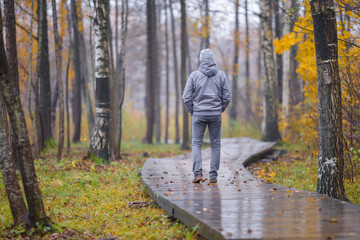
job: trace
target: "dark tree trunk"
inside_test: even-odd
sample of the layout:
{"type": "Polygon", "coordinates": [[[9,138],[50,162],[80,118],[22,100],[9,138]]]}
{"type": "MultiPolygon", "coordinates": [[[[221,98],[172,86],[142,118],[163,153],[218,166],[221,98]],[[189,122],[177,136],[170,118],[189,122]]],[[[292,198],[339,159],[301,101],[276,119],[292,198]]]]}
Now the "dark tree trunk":
{"type": "Polygon", "coordinates": [[[331,196],[339,199],[346,200],[343,178],[344,164],[342,129],[342,115],[341,110],[342,106],[341,97],[341,86],[339,73],[338,60],[337,27],[334,0],[313,0],[310,1],[314,27],[315,44],[317,65],[318,94],[319,102],[319,155],[318,164],[319,162],[317,185],[317,192],[331,196]]]}
{"type": "Polygon", "coordinates": [[[73,59],[73,65],[75,73],[75,76],[73,80],[72,93],[72,111],[74,128],[73,139],[74,142],[80,142],[81,128],[81,80],[82,74],[80,44],[80,37],[81,39],[80,33],[78,30],[78,19],[76,2],[75,0],[71,0],[71,19],[73,31],[73,52],[74,50],[73,59]]]}
{"type": "MultiPolygon", "coordinates": [[[[187,27],[186,20],[187,22],[186,13],[186,5],[185,0],[180,0],[181,6],[181,82],[182,92],[185,87],[187,78],[186,69],[186,63],[187,43],[187,27]]],[[[189,127],[189,116],[184,104],[183,105],[183,139],[181,148],[184,149],[190,149],[189,127]]]]}
{"type": "Polygon", "coordinates": [[[47,5],[46,0],[39,0],[38,5],[38,37],[40,44],[39,43],[38,53],[40,56],[39,68],[38,75],[40,87],[40,97],[39,99],[40,109],[41,129],[42,137],[41,148],[45,147],[44,142],[52,137],[51,120],[51,87],[50,74],[49,51],[48,43],[47,10],[47,5]]]}
{"type": "MultiPolygon", "coordinates": [[[[67,59],[66,67],[65,84],[65,101],[66,119],[67,127],[66,131],[67,141],[67,154],[69,154],[70,150],[70,124],[69,102],[69,73],[71,58],[73,50],[72,37],[72,33],[71,29],[72,24],[71,17],[69,11],[68,11],[67,18],[68,25],[69,27],[67,28],[68,32],[69,45],[68,47],[69,51],[67,59]]],[[[68,7],[67,6],[67,11],[68,9],[68,7]]]]}
{"type": "MultiPolygon", "coordinates": [[[[155,134],[156,142],[159,143],[161,142],[161,97],[160,99],[161,93],[161,87],[162,89],[161,82],[160,71],[158,55],[159,43],[159,42],[156,36],[156,39],[156,43],[155,41],[156,47],[156,53],[155,58],[153,58],[156,75],[154,83],[155,99],[155,104],[154,108],[155,114],[154,118],[155,134]]],[[[156,7],[158,11],[156,14],[155,20],[156,22],[155,29],[156,35],[157,36],[161,36],[161,29],[156,26],[160,26],[160,11],[161,13],[160,1],[158,0],[158,4],[155,4],[155,13],[156,11],[156,7]]]]}
{"type": "Polygon", "coordinates": [[[245,0],[245,39],[246,43],[245,54],[246,61],[245,66],[245,82],[245,96],[247,108],[246,120],[250,120],[251,113],[249,112],[251,109],[251,94],[250,75],[250,62],[249,55],[250,51],[249,44],[250,46],[249,33],[249,28],[248,9],[248,0],[245,0]]]}
{"type": "Polygon", "coordinates": [[[156,25],[156,19],[155,0],[148,0],[147,3],[147,84],[146,104],[147,126],[146,137],[145,139],[147,143],[152,143],[154,122],[155,118],[155,107],[154,109],[155,103],[155,84],[157,71],[156,68],[156,25]]]}
{"type": "MultiPolygon", "coordinates": [[[[276,68],[277,90],[276,95],[277,99],[277,103],[282,103],[282,83],[283,79],[282,75],[283,73],[283,62],[282,55],[280,54],[276,54],[275,59],[276,57],[276,68]]],[[[282,35],[282,26],[280,16],[280,8],[279,3],[280,5],[280,0],[277,0],[273,2],[274,6],[275,22],[275,38],[281,39],[282,35]]]]}
{"type": "Polygon", "coordinates": [[[55,84],[55,90],[52,98],[51,107],[51,121],[52,121],[51,125],[53,129],[54,130],[56,122],[56,111],[58,103],[59,97],[59,85],[57,81],[55,84]]]}
{"type": "Polygon", "coordinates": [[[205,25],[204,25],[206,33],[205,44],[205,48],[209,48],[210,46],[210,26],[209,21],[210,23],[209,10],[209,0],[204,0],[205,8],[205,25]]]}
{"type": "Polygon", "coordinates": [[[172,29],[171,27],[172,35],[172,41],[173,53],[174,71],[174,75],[175,95],[175,143],[180,143],[179,119],[180,97],[178,69],[178,64],[176,46],[175,24],[172,5],[172,0],[169,0],[170,11],[171,17],[171,21],[172,29]]]}
{"type": "MultiPolygon", "coordinates": [[[[4,17],[5,23],[6,48],[8,56],[9,62],[10,71],[14,77],[14,83],[17,91],[20,95],[19,86],[19,77],[18,66],[17,51],[16,28],[16,20],[14,6],[14,0],[4,0],[4,9],[5,13],[6,13],[4,17]]],[[[15,163],[18,169],[18,160],[17,153],[15,150],[15,145],[14,141],[13,132],[10,128],[10,140],[14,158],[15,159],[15,163]]]]}
{"type": "Polygon", "coordinates": [[[164,0],[165,21],[165,50],[166,58],[165,56],[166,72],[166,107],[165,126],[165,143],[168,143],[168,138],[169,118],[169,55],[168,36],[168,19],[167,0],[164,0]]]}
{"type": "Polygon", "coordinates": [[[229,112],[229,116],[232,121],[236,121],[237,116],[238,96],[238,78],[239,68],[238,64],[239,52],[240,39],[239,38],[239,0],[235,0],[235,21],[234,42],[234,55],[232,75],[233,76],[232,87],[232,96],[231,107],[229,112]]]}
{"type": "Polygon", "coordinates": [[[109,22],[109,2],[106,0],[98,0],[96,7],[96,15],[94,19],[95,45],[95,50],[96,62],[95,66],[96,72],[95,71],[96,83],[96,115],[94,128],[92,132],[89,153],[94,156],[100,157],[105,164],[109,164],[109,156],[108,152],[109,138],[110,109],[109,88],[109,79],[110,75],[109,62],[108,30],[109,22]]]}
{"type": "Polygon", "coordinates": [[[271,0],[261,0],[260,3],[261,12],[262,36],[262,47],[264,56],[265,82],[265,91],[264,89],[265,97],[265,126],[264,141],[277,141],[281,140],[278,125],[278,120],[276,98],[276,88],[275,67],[274,60],[272,28],[271,23],[271,0]]]}
{"type": "Polygon", "coordinates": [[[58,161],[60,161],[62,156],[64,145],[64,90],[62,76],[62,61],[61,52],[62,48],[61,44],[61,40],[59,36],[57,20],[57,15],[56,4],[55,0],[52,0],[52,7],[53,23],[53,27],[55,43],[56,66],[56,73],[57,83],[59,90],[59,129],[58,150],[57,157],[58,161]]]}
{"type": "Polygon", "coordinates": [[[125,77],[126,63],[125,59],[126,49],[126,37],[127,33],[128,15],[128,0],[122,0],[121,19],[121,51],[118,55],[117,60],[117,67],[116,65],[117,72],[116,76],[119,83],[119,88],[117,89],[119,93],[119,100],[117,105],[119,113],[117,125],[117,134],[115,148],[115,158],[119,159],[121,156],[122,128],[122,110],[125,94],[125,85],[126,81],[125,77]]]}
{"type": "Polygon", "coordinates": [[[14,222],[14,226],[22,224],[26,229],[30,223],[28,217],[28,212],[23,196],[18,180],[14,159],[13,153],[8,141],[9,129],[6,110],[1,96],[0,97],[0,167],[2,174],[6,194],[8,199],[14,222]]]}
{"type": "Polygon", "coordinates": [[[36,228],[36,223],[44,224],[44,226],[51,226],[46,216],[35,170],[29,137],[24,114],[19,94],[14,83],[13,77],[10,71],[5,51],[3,39],[0,37],[0,90],[7,108],[10,122],[12,127],[16,146],[16,150],[18,154],[20,171],[29,210],[29,218],[32,225],[36,228]]]}

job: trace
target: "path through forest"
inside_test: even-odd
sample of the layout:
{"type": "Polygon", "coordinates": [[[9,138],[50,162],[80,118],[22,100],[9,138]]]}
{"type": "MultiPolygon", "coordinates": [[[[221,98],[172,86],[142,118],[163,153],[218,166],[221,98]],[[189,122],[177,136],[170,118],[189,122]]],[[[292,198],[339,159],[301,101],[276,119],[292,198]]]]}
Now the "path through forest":
{"type": "MultiPolygon", "coordinates": [[[[244,166],[258,156],[271,150],[275,143],[263,142],[248,138],[222,139],[221,165],[217,184],[209,184],[207,180],[199,184],[193,184],[191,153],[171,158],[157,159],[148,159],[142,170],[142,179],[147,188],[149,193],[161,207],[171,215],[191,227],[198,225],[200,235],[208,239],[247,239],[251,238],[260,239],[288,238],[321,239],[360,239],[360,230],[359,226],[360,214],[360,207],[356,205],[325,196],[319,193],[304,191],[266,182],[251,175],[244,166]]],[[[203,150],[203,170],[206,178],[209,167],[210,148],[203,150]]]]}

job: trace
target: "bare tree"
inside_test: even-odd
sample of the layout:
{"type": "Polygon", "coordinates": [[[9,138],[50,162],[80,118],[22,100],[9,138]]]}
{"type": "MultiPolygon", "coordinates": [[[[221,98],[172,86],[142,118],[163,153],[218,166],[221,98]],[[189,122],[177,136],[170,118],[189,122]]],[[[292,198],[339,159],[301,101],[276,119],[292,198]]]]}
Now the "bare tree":
{"type": "Polygon", "coordinates": [[[100,157],[105,164],[109,164],[109,156],[108,152],[109,138],[110,106],[109,93],[109,76],[110,78],[109,59],[108,34],[109,6],[109,0],[99,0],[95,2],[96,14],[93,21],[94,22],[95,42],[95,53],[96,59],[95,66],[96,88],[96,115],[94,128],[92,132],[89,153],[98,157],[100,157]]]}
{"type": "Polygon", "coordinates": [[[229,116],[231,120],[236,121],[237,116],[238,88],[238,79],[239,67],[238,63],[239,55],[239,47],[240,43],[239,34],[239,0],[235,0],[235,21],[234,42],[234,56],[232,74],[233,78],[232,85],[232,101],[231,107],[229,112],[229,116]]]}
{"type": "Polygon", "coordinates": [[[38,54],[38,67],[37,76],[39,80],[40,87],[39,88],[39,101],[41,129],[41,133],[42,135],[40,145],[41,148],[45,147],[45,141],[52,137],[51,120],[51,87],[49,55],[48,39],[47,12],[47,5],[46,0],[38,0],[38,37],[39,41],[38,54]]]}
{"type": "Polygon", "coordinates": [[[339,199],[346,200],[343,178],[344,165],[343,146],[342,123],[342,115],[341,86],[339,73],[338,58],[337,29],[335,6],[333,0],[310,0],[314,29],[315,43],[317,66],[318,94],[319,102],[319,155],[318,164],[319,162],[317,185],[317,192],[325,194],[339,199]]]}
{"type": "Polygon", "coordinates": [[[166,69],[166,114],[165,119],[166,117],[165,124],[165,143],[168,143],[168,138],[169,118],[169,54],[168,35],[168,19],[167,0],[164,0],[165,21],[165,53],[166,55],[165,59],[166,69]]]}
{"type": "Polygon", "coordinates": [[[180,99],[180,95],[178,73],[178,64],[176,46],[177,46],[176,42],[175,29],[175,22],[174,17],[172,4],[172,0],[169,0],[170,13],[171,17],[171,23],[172,29],[171,27],[172,35],[172,40],[174,69],[174,75],[175,95],[175,143],[179,144],[180,140],[179,117],[180,99]]]}
{"type": "Polygon", "coordinates": [[[51,227],[51,225],[46,216],[35,170],[29,137],[24,114],[19,94],[14,83],[13,77],[14,77],[10,71],[3,40],[4,39],[0,38],[0,91],[7,108],[9,119],[13,132],[15,142],[19,165],[29,212],[29,216],[32,226],[36,227],[36,223],[51,227]]]}
{"type": "MultiPolygon", "coordinates": [[[[186,69],[186,64],[187,44],[187,27],[186,20],[187,22],[186,13],[186,5],[185,0],[180,0],[181,6],[181,79],[182,91],[185,87],[187,78],[186,69]]],[[[181,147],[183,149],[190,149],[189,125],[189,116],[184,104],[183,105],[183,139],[181,147]]]]}
{"type": "Polygon", "coordinates": [[[64,89],[62,77],[62,60],[61,53],[62,45],[61,40],[59,36],[57,20],[57,15],[56,4],[55,0],[52,0],[52,7],[53,23],[53,27],[55,43],[56,66],[56,73],[57,83],[59,87],[59,135],[58,148],[57,159],[59,160],[61,159],[64,145],[64,89]]]}
{"type": "Polygon", "coordinates": [[[146,98],[147,126],[146,137],[145,139],[147,143],[152,143],[153,133],[153,129],[155,117],[155,108],[154,110],[155,102],[155,86],[154,82],[156,79],[157,72],[156,67],[156,62],[155,60],[157,52],[156,47],[157,47],[156,32],[156,17],[155,0],[147,0],[147,85],[146,89],[147,91],[146,98]]]}
{"type": "Polygon", "coordinates": [[[248,112],[251,111],[251,94],[250,75],[250,58],[249,60],[250,53],[250,49],[249,28],[249,24],[248,11],[249,13],[248,4],[248,0],[245,0],[245,39],[246,43],[245,54],[245,61],[246,59],[245,66],[245,97],[247,108],[247,109],[246,119],[249,120],[252,113],[248,112]]]}
{"type": "Polygon", "coordinates": [[[76,2],[75,0],[71,0],[71,20],[73,31],[73,38],[72,45],[74,53],[73,56],[73,65],[75,73],[75,76],[73,80],[72,93],[72,111],[74,128],[73,139],[74,142],[79,142],[81,133],[81,110],[82,112],[81,105],[81,90],[82,74],[80,44],[81,38],[80,33],[78,27],[79,22],[78,18],[76,2]]]}
{"type": "Polygon", "coordinates": [[[262,35],[262,47],[264,56],[265,82],[265,91],[264,89],[265,97],[265,124],[264,141],[276,141],[281,140],[278,125],[278,120],[276,98],[276,85],[275,68],[273,46],[272,42],[273,40],[273,36],[271,22],[271,0],[261,0],[260,3],[261,13],[262,35]]]}

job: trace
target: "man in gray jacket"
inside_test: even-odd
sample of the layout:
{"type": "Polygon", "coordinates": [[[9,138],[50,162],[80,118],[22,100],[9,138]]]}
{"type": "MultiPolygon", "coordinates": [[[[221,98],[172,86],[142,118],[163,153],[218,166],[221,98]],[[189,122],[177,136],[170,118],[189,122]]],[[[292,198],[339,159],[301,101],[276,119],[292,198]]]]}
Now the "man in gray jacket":
{"type": "Polygon", "coordinates": [[[214,61],[212,51],[209,49],[203,49],[200,53],[200,65],[198,70],[191,73],[187,81],[182,97],[186,108],[192,116],[192,153],[194,178],[193,183],[198,183],[202,181],[202,161],[201,148],[206,127],[208,126],[210,135],[211,151],[210,173],[209,173],[210,183],[216,183],[220,163],[221,133],[221,113],[225,111],[231,99],[231,91],[225,73],[218,70],[214,61]]]}

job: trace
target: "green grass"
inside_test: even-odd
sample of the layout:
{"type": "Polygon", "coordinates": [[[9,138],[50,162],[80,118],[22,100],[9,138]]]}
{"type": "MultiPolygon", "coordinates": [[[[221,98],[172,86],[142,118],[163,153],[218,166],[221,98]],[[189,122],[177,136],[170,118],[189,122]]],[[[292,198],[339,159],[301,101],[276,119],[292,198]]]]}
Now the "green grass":
{"type": "MultiPolygon", "coordinates": [[[[302,146],[298,145],[290,145],[286,146],[288,153],[282,156],[276,161],[269,163],[264,163],[258,162],[249,168],[253,173],[255,175],[265,180],[282,185],[310,191],[316,191],[318,165],[317,156],[313,155],[302,146]],[[302,150],[304,151],[297,151],[302,150]]],[[[347,198],[354,204],[360,205],[360,194],[359,175],[358,178],[353,182],[345,178],[344,182],[347,198]]]]}
{"type": "MultiPolygon", "coordinates": [[[[103,238],[113,236],[122,239],[180,239],[187,238],[191,239],[194,235],[191,229],[176,221],[169,220],[167,214],[160,207],[151,207],[136,209],[128,207],[128,202],[137,201],[152,201],[141,182],[137,172],[142,166],[145,160],[144,154],[153,157],[163,157],[185,153],[176,145],[148,145],[137,142],[125,142],[123,146],[123,152],[127,154],[123,160],[111,162],[111,166],[98,165],[89,160],[80,160],[84,152],[84,144],[72,145],[73,149],[70,155],[64,157],[59,163],[55,157],[56,149],[49,149],[44,152],[44,158],[35,161],[36,169],[39,180],[46,212],[52,221],[62,227],[64,232],[74,230],[82,234],[81,237],[103,238]]],[[[5,193],[3,183],[1,179],[0,184],[0,238],[9,236],[12,222],[12,218],[5,193]]]]}

